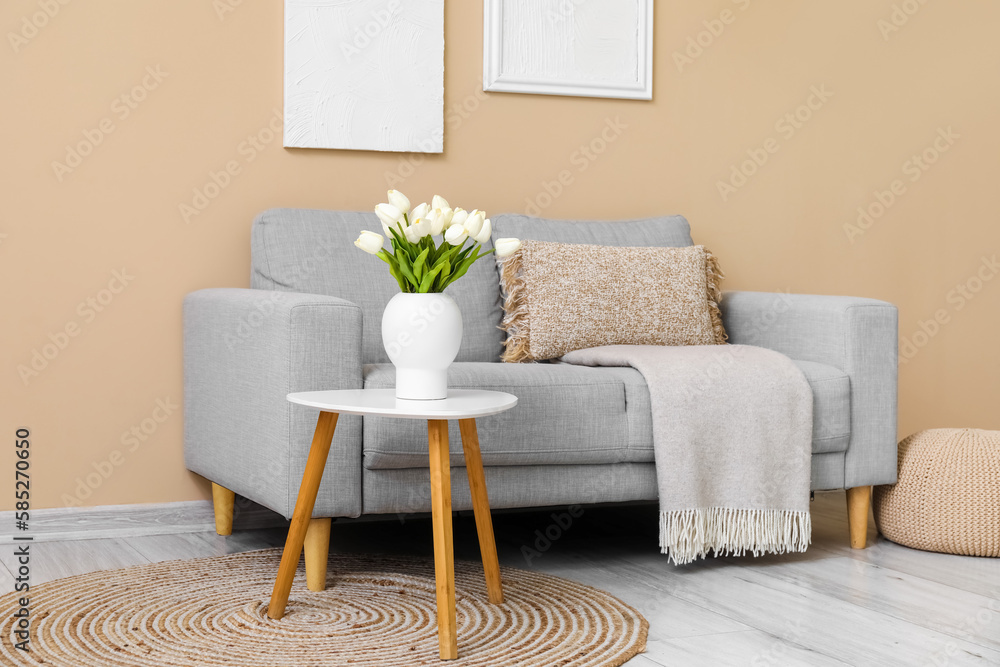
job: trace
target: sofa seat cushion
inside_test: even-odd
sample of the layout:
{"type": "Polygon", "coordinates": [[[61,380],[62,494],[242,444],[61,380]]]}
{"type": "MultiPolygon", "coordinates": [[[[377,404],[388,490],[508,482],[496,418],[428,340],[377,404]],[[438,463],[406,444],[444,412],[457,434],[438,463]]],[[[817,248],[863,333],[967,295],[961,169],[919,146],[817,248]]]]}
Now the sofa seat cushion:
{"type": "MultiPolygon", "coordinates": [[[[454,363],[449,371],[449,387],[509,391],[520,399],[518,405],[508,412],[476,420],[485,466],[647,463],[654,461],[650,396],[642,375],[630,368],[595,368],[556,363],[516,364],[454,363]]],[[[821,363],[792,360],[804,374],[814,393],[813,454],[845,452],[850,441],[850,380],[845,372],[821,363]]],[[[371,470],[428,467],[426,422],[365,416],[363,426],[364,466],[371,470]]],[[[369,388],[392,388],[395,383],[395,368],[390,364],[365,365],[364,387],[369,388]]],[[[452,466],[465,466],[457,422],[449,422],[449,442],[452,466]]]]}
{"type": "MultiPolygon", "coordinates": [[[[638,442],[632,442],[626,398],[626,386],[645,388],[641,375],[631,368],[591,368],[559,364],[513,364],[468,362],[453,364],[449,370],[449,387],[472,388],[510,392],[519,398],[518,406],[504,413],[476,420],[484,466],[582,464],[612,464],[630,460],[629,448],[651,437],[644,428],[637,435],[638,442]]],[[[366,416],[363,425],[364,466],[369,469],[428,467],[427,425],[425,421],[366,416]]],[[[390,364],[365,365],[364,388],[392,388],[395,383],[395,368],[390,364]]],[[[452,465],[465,466],[457,420],[448,423],[452,465]]],[[[649,419],[648,398],[645,409],[636,412],[641,419],[649,419]]]]}

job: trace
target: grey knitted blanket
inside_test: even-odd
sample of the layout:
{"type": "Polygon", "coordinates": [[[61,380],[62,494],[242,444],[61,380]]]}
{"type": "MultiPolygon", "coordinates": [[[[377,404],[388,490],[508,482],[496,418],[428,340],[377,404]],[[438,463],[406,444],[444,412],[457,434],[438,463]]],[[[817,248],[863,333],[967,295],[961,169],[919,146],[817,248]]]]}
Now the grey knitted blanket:
{"type": "Polygon", "coordinates": [[[615,345],[574,351],[560,358],[567,363],[591,366],[632,366],[643,375],[650,391],[660,511],[660,548],[677,565],[709,555],[741,555],[805,551],[812,535],[809,509],[813,398],[810,386],[799,369],[784,355],[767,349],[743,345],[659,346],[615,345]]]}

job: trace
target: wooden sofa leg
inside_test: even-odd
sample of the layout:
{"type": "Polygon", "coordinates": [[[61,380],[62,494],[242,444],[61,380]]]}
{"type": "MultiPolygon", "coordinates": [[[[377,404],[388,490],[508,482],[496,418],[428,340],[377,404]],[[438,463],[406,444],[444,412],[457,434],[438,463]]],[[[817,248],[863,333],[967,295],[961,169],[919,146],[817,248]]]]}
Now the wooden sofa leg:
{"type": "Polygon", "coordinates": [[[304,548],[307,586],[310,591],[320,592],[325,591],[330,540],[330,535],[332,519],[328,518],[310,519],[305,537],[304,548]]]}
{"type": "Polygon", "coordinates": [[[848,520],[849,526],[851,547],[855,549],[862,549],[866,548],[868,521],[872,488],[871,486],[861,486],[847,489],[848,520]]]}
{"type": "Polygon", "coordinates": [[[232,534],[235,493],[213,482],[212,485],[214,512],[217,535],[227,536],[232,534]]]}

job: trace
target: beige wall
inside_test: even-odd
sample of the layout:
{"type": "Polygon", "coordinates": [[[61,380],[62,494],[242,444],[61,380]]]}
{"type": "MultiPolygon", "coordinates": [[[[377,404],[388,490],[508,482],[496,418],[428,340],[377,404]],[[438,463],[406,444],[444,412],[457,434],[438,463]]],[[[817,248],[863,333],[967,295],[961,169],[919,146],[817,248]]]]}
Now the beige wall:
{"type": "MultiPolygon", "coordinates": [[[[0,46],[3,210],[0,221],[0,267],[3,289],[2,426],[8,436],[24,424],[32,430],[35,506],[65,506],[87,475],[118,451],[115,471],[82,501],[84,505],[176,501],[207,497],[207,484],[182,467],[182,414],[155,411],[157,401],[181,402],[181,299],[187,291],[210,286],[247,286],[249,225],[256,212],[274,206],[366,209],[383,198],[387,173],[405,174],[398,187],[416,199],[440,192],[454,202],[491,211],[522,211],[567,169],[573,182],[542,211],[553,217],[624,217],[683,212],[692,222],[695,238],[719,254],[732,288],[863,295],[899,304],[902,335],[912,340],[921,320],[947,319],[900,371],[900,435],[925,427],[962,425],[999,429],[1000,279],[988,281],[969,300],[952,289],[976,278],[984,258],[1000,253],[998,182],[1000,155],[1000,9],[995,2],[903,2],[914,13],[898,30],[881,34],[879,20],[892,21],[893,0],[770,4],[759,0],[656,3],[654,102],[481,93],[481,2],[448,0],[446,14],[446,151],[410,170],[407,155],[282,149],[279,139],[257,149],[240,144],[266,127],[282,101],[282,7],[278,0],[72,1],[25,42],[10,38],[39,7],[39,0],[5,0],[0,16],[6,42],[0,46]],[[187,225],[178,208],[232,159],[242,172],[187,225]],[[765,142],[774,154],[724,201],[718,183],[765,142]],[[44,369],[24,383],[17,370],[67,325],[76,333],[44,369]],[[69,173],[56,174],[52,164],[102,123],[111,133],[69,173]],[[845,230],[896,178],[898,195],[882,216],[850,240],[845,230]],[[730,23],[686,64],[674,57],[725,9],[730,23]],[[907,160],[934,145],[940,129],[958,136],[925,172],[907,160]],[[593,162],[577,151],[599,136],[609,119],[626,126],[593,162]],[[776,122],[808,101],[815,88],[830,92],[800,127],[776,122]],[[122,442],[130,428],[156,416],[165,419],[145,441],[122,442]],[[149,89],[133,110],[119,99],[144,81],[149,89]]],[[[2,472],[0,508],[12,508],[8,472],[2,472]]],[[[0,467],[14,465],[8,443],[0,467]]]]}

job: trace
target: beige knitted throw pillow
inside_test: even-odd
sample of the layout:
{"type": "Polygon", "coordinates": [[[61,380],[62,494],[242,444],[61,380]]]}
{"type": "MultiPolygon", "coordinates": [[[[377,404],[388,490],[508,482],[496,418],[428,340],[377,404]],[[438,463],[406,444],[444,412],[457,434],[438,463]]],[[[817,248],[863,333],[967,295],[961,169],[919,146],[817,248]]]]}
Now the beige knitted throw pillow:
{"type": "Polygon", "coordinates": [[[721,295],[719,285],[723,277],[716,258],[703,246],[675,247],[611,247],[526,240],[518,251],[501,261],[501,281],[505,294],[503,328],[508,334],[502,359],[507,362],[528,362],[555,358],[574,350],[607,345],[709,345],[725,343],[727,338],[718,306],[721,295]]]}

